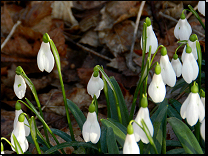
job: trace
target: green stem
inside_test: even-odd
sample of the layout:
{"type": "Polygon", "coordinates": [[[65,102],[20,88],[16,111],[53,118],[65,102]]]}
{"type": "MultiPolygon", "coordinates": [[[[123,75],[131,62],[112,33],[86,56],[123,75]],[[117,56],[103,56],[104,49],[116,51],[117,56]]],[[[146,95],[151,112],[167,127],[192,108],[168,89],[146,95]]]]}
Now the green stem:
{"type": "MultiPolygon", "coordinates": [[[[41,117],[44,119],[41,107],[37,94],[36,90],[33,83],[32,82],[27,76],[21,66],[18,66],[16,69],[16,74],[21,75],[24,79],[28,85],[31,90],[33,94],[39,110],[41,117]]],[[[44,133],[46,137],[47,142],[49,143],[49,139],[46,128],[43,124],[44,132],[44,133]]]]}
{"type": "Polygon", "coordinates": [[[64,86],[62,78],[61,70],[61,66],[59,54],[56,47],[54,43],[50,38],[49,40],[49,44],[50,42],[51,47],[56,63],[58,71],[58,73],[60,81],[62,91],[64,104],[65,105],[65,109],[68,123],[69,128],[72,140],[73,141],[75,141],[73,130],[70,118],[69,111],[67,105],[66,97],[65,92],[64,86]]]}
{"type": "Polygon", "coordinates": [[[190,10],[189,11],[193,13],[200,23],[204,29],[205,31],[205,26],[197,12],[193,9],[191,5],[188,5],[188,6],[190,10]]]}
{"type": "Polygon", "coordinates": [[[198,57],[198,61],[199,71],[198,81],[199,91],[200,93],[201,87],[201,71],[202,57],[201,48],[200,44],[198,40],[196,40],[196,45],[198,57]]]}
{"type": "MultiPolygon", "coordinates": [[[[145,77],[144,88],[144,92],[142,94],[144,93],[145,95],[147,92],[147,86],[148,76],[149,72],[148,71],[146,78],[145,77]]],[[[151,44],[149,47],[148,60],[150,60],[151,60],[151,44]]],[[[150,65],[149,61],[147,61],[147,64],[149,70],[151,63],[150,65]]],[[[140,91],[140,93],[141,93],[141,92],[140,91]]]]}
{"type": "Polygon", "coordinates": [[[194,127],[195,127],[195,131],[194,132],[195,136],[199,143],[200,143],[200,122],[198,121],[194,127]]]}
{"type": "Polygon", "coordinates": [[[140,150],[140,154],[143,154],[143,142],[141,140],[139,143],[140,150]]]}
{"type": "Polygon", "coordinates": [[[146,46],[147,32],[147,25],[144,21],[143,28],[142,41],[142,64],[141,68],[142,70],[144,66],[144,62],[146,50],[146,46]]]}
{"type": "Polygon", "coordinates": [[[95,94],[94,93],[93,99],[95,107],[95,111],[97,115],[97,121],[98,119],[98,104],[97,99],[95,94]]]}
{"type": "Polygon", "coordinates": [[[165,46],[162,45],[158,46],[158,47],[151,60],[150,65],[150,67],[152,63],[154,59],[154,58],[158,51],[160,47],[164,47],[165,46]]]}
{"type": "Polygon", "coordinates": [[[3,137],[1,137],[1,140],[5,140],[9,145],[15,149],[15,148],[11,143],[10,141],[3,137]]]}
{"type": "Polygon", "coordinates": [[[184,44],[186,43],[183,43],[177,47],[175,51],[175,55],[176,54],[178,49],[184,44]]]}
{"type": "Polygon", "coordinates": [[[98,65],[96,67],[102,74],[104,78],[107,82],[112,90],[116,101],[116,105],[118,116],[119,121],[122,125],[122,119],[119,103],[118,98],[114,87],[112,83],[107,75],[102,68],[98,65]]]}
{"type": "Polygon", "coordinates": [[[163,134],[162,147],[162,153],[160,154],[166,154],[166,131],[167,117],[167,110],[166,112],[163,126],[163,134]]]}

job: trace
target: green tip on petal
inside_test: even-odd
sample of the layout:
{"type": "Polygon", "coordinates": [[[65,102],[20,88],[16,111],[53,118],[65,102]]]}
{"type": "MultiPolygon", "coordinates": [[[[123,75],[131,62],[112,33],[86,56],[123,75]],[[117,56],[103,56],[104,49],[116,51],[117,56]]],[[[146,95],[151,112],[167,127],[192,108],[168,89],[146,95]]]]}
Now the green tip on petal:
{"type": "Polygon", "coordinates": [[[205,93],[201,88],[201,97],[205,98],[205,93]]]}
{"type": "Polygon", "coordinates": [[[4,147],[2,141],[1,144],[1,151],[4,151],[4,147]]]}
{"type": "Polygon", "coordinates": [[[167,54],[167,50],[166,47],[162,47],[161,50],[161,55],[164,56],[167,54]]]}
{"type": "Polygon", "coordinates": [[[24,122],[25,117],[23,113],[21,113],[18,118],[19,123],[20,122],[24,122]]]}
{"type": "Polygon", "coordinates": [[[178,59],[178,55],[176,54],[174,54],[173,57],[174,60],[178,59]]]}
{"type": "Polygon", "coordinates": [[[180,17],[181,19],[185,19],[186,18],[184,13],[182,12],[181,16],[180,17]]]}
{"type": "Polygon", "coordinates": [[[147,17],[145,21],[147,25],[147,27],[151,25],[151,21],[149,17],[147,17]]]}
{"type": "Polygon", "coordinates": [[[130,124],[127,126],[127,134],[133,134],[134,132],[133,126],[130,124]]]}
{"type": "Polygon", "coordinates": [[[189,39],[190,41],[195,42],[197,39],[198,41],[198,38],[196,34],[192,34],[189,39]]]}
{"type": "Polygon", "coordinates": [[[43,41],[44,43],[48,43],[50,40],[50,38],[48,34],[46,32],[43,36],[43,41]]]}
{"type": "Polygon", "coordinates": [[[191,88],[191,92],[194,93],[198,93],[198,86],[194,81],[194,84],[191,88]]]}
{"type": "Polygon", "coordinates": [[[143,96],[141,100],[141,106],[144,108],[146,108],[148,105],[147,95],[143,94],[143,96]]]}
{"type": "Polygon", "coordinates": [[[93,76],[96,77],[99,75],[99,71],[95,70],[93,73],[93,76]]]}
{"type": "Polygon", "coordinates": [[[192,52],[192,48],[190,47],[188,43],[187,42],[186,49],[186,53],[191,53],[192,52]]]}
{"type": "Polygon", "coordinates": [[[95,110],[95,105],[92,103],[94,102],[92,102],[89,107],[89,109],[88,109],[90,113],[93,113],[95,110]]]}
{"type": "Polygon", "coordinates": [[[20,110],[21,108],[21,104],[18,102],[16,102],[15,107],[16,110],[20,110]]]}
{"type": "Polygon", "coordinates": [[[159,64],[158,65],[158,61],[155,67],[155,74],[158,75],[161,73],[161,68],[159,64]]]}

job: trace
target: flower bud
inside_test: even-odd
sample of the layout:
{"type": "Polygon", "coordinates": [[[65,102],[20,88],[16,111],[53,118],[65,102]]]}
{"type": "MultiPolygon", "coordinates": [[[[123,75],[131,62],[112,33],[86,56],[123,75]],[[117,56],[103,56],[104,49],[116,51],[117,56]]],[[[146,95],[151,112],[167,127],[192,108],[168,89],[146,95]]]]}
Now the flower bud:
{"type": "Polygon", "coordinates": [[[159,64],[158,65],[158,61],[155,67],[155,74],[158,75],[161,73],[161,68],[159,64]]]}
{"type": "Polygon", "coordinates": [[[133,126],[130,124],[127,126],[127,134],[133,134],[134,132],[133,126]]]}
{"type": "Polygon", "coordinates": [[[162,47],[161,50],[161,55],[164,56],[167,54],[167,50],[166,47],[162,47]]]}
{"type": "Polygon", "coordinates": [[[151,21],[149,17],[147,17],[145,21],[147,25],[147,27],[151,25],[151,21]]]}
{"type": "Polygon", "coordinates": [[[42,39],[44,43],[48,43],[50,40],[50,38],[48,34],[46,33],[44,34],[42,39]]]}
{"type": "Polygon", "coordinates": [[[186,49],[186,53],[191,53],[192,52],[192,48],[190,47],[188,43],[187,44],[186,49]]]}
{"type": "Polygon", "coordinates": [[[141,107],[146,108],[148,105],[147,95],[142,94],[144,95],[143,96],[141,100],[141,107]]]}

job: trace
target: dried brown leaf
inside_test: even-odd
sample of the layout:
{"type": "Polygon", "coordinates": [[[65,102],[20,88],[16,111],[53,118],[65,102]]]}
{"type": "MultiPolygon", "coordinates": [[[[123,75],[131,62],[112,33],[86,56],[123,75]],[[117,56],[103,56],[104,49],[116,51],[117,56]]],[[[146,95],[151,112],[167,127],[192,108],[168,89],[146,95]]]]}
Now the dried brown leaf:
{"type": "Polygon", "coordinates": [[[91,9],[93,9],[102,5],[108,1],[73,1],[73,8],[80,10],[91,9]]]}
{"type": "Polygon", "coordinates": [[[98,34],[95,30],[94,32],[92,29],[88,31],[84,34],[79,42],[80,43],[87,44],[91,46],[95,47],[99,46],[98,34]]]}

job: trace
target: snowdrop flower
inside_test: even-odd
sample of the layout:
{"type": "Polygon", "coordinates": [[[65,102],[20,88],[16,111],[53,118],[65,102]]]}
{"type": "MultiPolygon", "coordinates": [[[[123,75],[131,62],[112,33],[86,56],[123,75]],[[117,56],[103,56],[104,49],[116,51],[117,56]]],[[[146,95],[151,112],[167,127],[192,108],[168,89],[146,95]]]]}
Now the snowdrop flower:
{"type": "Polygon", "coordinates": [[[1,144],[1,154],[4,154],[4,149],[2,141],[1,144]]]}
{"type": "Polygon", "coordinates": [[[194,84],[191,88],[191,93],[189,94],[187,98],[183,103],[180,110],[181,117],[184,119],[186,118],[187,121],[190,126],[192,126],[196,124],[199,118],[200,123],[204,118],[205,116],[205,109],[201,100],[198,93],[198,86],[195,85],[195,81],[194,84]]]}
{"type": "MultiPolygon", "coordinates": [[[[154,32],[151,24],[151,21],[147,16],[146,21],[147,26],[147,30],[146,34],[147,33],[146,48],[146,53],[149,52],[149,47],[151,44],[151,54],[154,54],[158,47],[158,41],[154,32]]],[[[141,49],[142,47],[142,36],[141,38],[141,49]]]]}
{"type": "Polygon", "coordinates": [[[21,75],[17,75],[16,73],[15,77],[14,86],[13,84],[14,90],[14,91],[16,95],[19,99],[21,99],[25,96],[26,88],[26,84],[24,80],[21,75]]]}
{"type": "Polygon", "coordinates": [[[187,83],[189,84],[194,80],[196,79],[198,75],[199,69],[198,65],[192,53],[190,52],[192,51],[191,47],[187,44],[186,52],[184,56],[184,59],[182,67],[182,76],[187,83]]]}
{"type": "Polygon", "coordinates": [[[159,64],[157,62],[157,65],[155,67],[155,74],[154,74],[151,82],[148,88],[148,93],[152,100],[156,103],[162,102],[164,100],[166,93],[166,88],[162,78],[161,72],[161,68],[159,64]]]}
{"type": "MultiPolygon", "coordinates": [[[[14,120],[13,128],[15,128],[18,121],[19,115],[24,112],[21,110],[21,104],[19,102],[16,103],[16,105],[15,105],[15,119],[14,120]]],[[[28,136],[30,134],[30,128],[28,127],[29,126],[29,123],[25,117],[24,124],[27,124],[23,126],[25,127],[25,136],[28,136]],[[27,127],[26,125],[28,125],[27,127]]]]}
{"type": "MultiPolygon", "coordinates": [[[[25,116],[22,114],[20,115],[19,116],[18,121],[16,125],[16,127],[14,127],[14,131],[13,129],[12,134],[14,134],[16,136],[17,140],[19,143],[21,147],[23,152],[26,152],[28,148],[29,147],[28,142],[25,136],[25,132],[24,123],[25,116]]],[[[11,134],[11,143],[15,148],[13,137],[11,134]]],[[[11,147],[14,152],[16,150],[12,147],[11,147]]]]}
{"type": "Polygon", "coordinates": [[[176,81],[176,75],[174,70],[169,60],[169,58],[167,54],[167,49],[164,47],[162,47],[161,50],[160,67],[161,65],[161,73],[163,80],[163,82],[171,87],[173,87],[175,85],[176,81]]]}
{"type": "Polygon", "coordinates": [[[205,15],[205,1],[199,1],[198,4],[198,10],[204,17],[205,15]]]}
{"type": "Polygon", "coordinates": [[[85,122],[83,125],[82,132],[83,137],[85,141],[85,142],[89,142],[90,141],[94,144],[96,144],[99,140],[101,133],[100,127],[98,122],[97,117],[95,110],[95,107],[93,103],[91,103],[90,107],[89,105],[89,110],[86,121],[85,122]]]}
{"type": "Polygon", "coordinates": [[[201,88],[201,100],[205,108],[205,93],[201,88]]]}
{"type": "Polygon", "coordinates": [[[123,149],[123,154],[140,154],[140,150],[138,144],[137,144],[135,139],[133,126],[130,124],[127,126],[127,133],[124,144],[123,149]]]}
{"type": "Polygon", "coordinates": [[[205,141],[205,119],[204,119],[201,124],[200,129],[200,133],[203,140],[205,141]]]}
{"type": "MultiPolygon", "coordinates": [[[[143,119],[149,130],[151,136],[153,136],[153,133],[154,131],[152,123],[150,119],[148,107],[147,107],[148,105],[147,96],[143,95],[141,102],[141,106],[135,119],[135,120],[139,125],[143,125],[141,123],[142,118],[143,119]]],[[[143,143],[148,144],[149,142],[149,141],[144,131],[135,123],[133,123],[134,134],[136,142],[140,141],[140,138],[143,143]]]]}
{"type": "Polygon", "coordinates": [[[174,54],[172,60],[171,59],[171,64],[174,70],[177,77],[180,77],[182,73],[182,65],[179,59],[177,54],[174,54]]]}
{"type": "Polygon", "coordinates": [[[188,40],[190,35],[191,35],[192,31],[192,29],[186,18],[184,13],[182,11],[182,13],[179,20],[174,29],[174,35],[177,39],[182,40],[188,40]]]}
{"type": "Polygon", "coordinates": [[[39,51],[37,57],[37,64],[39,69],[43,72],[44,70],[48,72],[49,73],[51,72],[54,66],[54,57],[50,49],[50,45],[49,42],[45,42],[44,38],[43,37],[43,41],[42,43],[39,51]]]}
{"type": "MultiPolygon", "coordinates": [[[[198,56],[196,46],[196,41],[197,39],[198,41],[197,36],[196,34],[192,34],[190,37],[190,40],[189,38],[188,43],[192,50],[192,53],[196,61],[198,58],[198,56]]],[[[182,57],[181,55],[182,63],[184,61],[184,57],[186,52],[186,45],[183,50],[182,57]]]]}
{"type": "Polygon", "coordinates": [[[93,99],[94,94],[95,95],[96,95],[97,100],[98,99],[100,95],[100,91],[103,89],[104,85],[104,83],[102,79],[100,78],[99,71],[95,70],[92,75],[87,85],[87,90],[88,94],[90,94],[93,99]]]}

